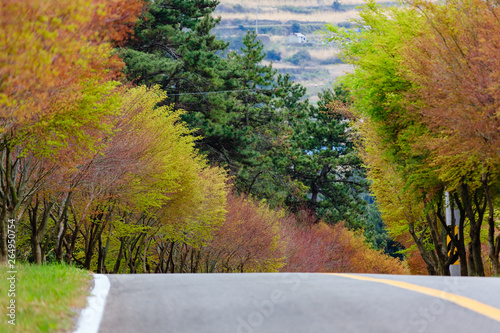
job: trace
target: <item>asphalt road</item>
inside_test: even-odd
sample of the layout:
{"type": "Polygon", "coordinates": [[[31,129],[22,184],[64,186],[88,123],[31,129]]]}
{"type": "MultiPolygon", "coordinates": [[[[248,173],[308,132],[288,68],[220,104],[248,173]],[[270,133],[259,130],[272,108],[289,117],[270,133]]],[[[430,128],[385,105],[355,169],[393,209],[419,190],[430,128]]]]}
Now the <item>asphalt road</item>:
{"type": "Polygon", "coordinates": [[[297,274],[168,274],[134,275],[108,275],[111,285],[99,331],[103,333],[114,332],[124,333],[153,332],[239,333],[274,332],[298,333],[321,332],[366,332],[397,333],[414,332],[493,333],[500,332],[500,278],[443,277],[375,275],[297,274]]]}

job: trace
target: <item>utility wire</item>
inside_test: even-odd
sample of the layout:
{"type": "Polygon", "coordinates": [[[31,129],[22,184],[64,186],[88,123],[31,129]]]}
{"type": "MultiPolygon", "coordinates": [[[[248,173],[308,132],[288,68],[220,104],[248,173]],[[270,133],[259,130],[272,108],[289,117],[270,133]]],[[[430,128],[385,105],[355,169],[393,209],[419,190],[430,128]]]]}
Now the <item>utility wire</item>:
{"type": "MultiPolygon", "coordinates": [[[[235,92],[254,91],[278,90],[278,88],[270,88],[266,89],[258,88],[253,88],[255,89],[251,89],[231,90],[216,91],[204,92],[197,92],[187,93],[171,94],[167,94],[167,96],[173,96],[192,95],[204,95],[220,93],[235,92]]],[[[295,88],[292,85],[292,87],[282,88],[281,89],[287,90],[295,88]]]]}

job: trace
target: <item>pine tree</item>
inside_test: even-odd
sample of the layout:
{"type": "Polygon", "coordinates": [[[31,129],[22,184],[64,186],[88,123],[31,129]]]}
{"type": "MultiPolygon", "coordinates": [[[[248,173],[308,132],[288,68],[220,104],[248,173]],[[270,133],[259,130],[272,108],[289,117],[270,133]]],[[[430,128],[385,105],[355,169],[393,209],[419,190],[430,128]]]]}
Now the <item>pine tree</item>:
{"type": "Polygon", "coordinates": [[[219,70],[220,85],[213,85],[214,93],[203,95],[193,95],[186,97],[183,106],[190,106],[189,111],[184,117],[191,127],[197,129],[197,134],[203,138],[199,143],[201,150],[205,152],[214,163],[226,165],[234,177],[234,183],[238,192],[255,195],[260,198],[268,198],[275,202],[282,201],[286,195],[283,191],[286,186],[279,177],[272,152],[280,148],[281,143],[279,138],[286,133],[285,119],[292,113],[298,118],[301,108],[299,101],[305,93],[305,89],[293,83],[288,76],[280,76],[271,65],[262,65],[261,62],[265,57],[262,44],[254,32],[249,32],[243,39],[243,46],[239,52],[229,52],[224,60],[225,66],[219,70]],[[205,100],[205,107],[200,107],[201,99],[205,100]],[[277,199],[277,191],[281,193],[277,199]]]}
{"type": "Polygon", "coordinates": [[[293,135],[289,142],[289,149],[285,152],[287,159],[286,171],[297,181],[301,182],[307,189],[306,197],[290,198],[295,201],[294,205],[307,207],[320,218],[333,223],[343,219],[354,226],[359,223],[358,215],[362,214],[362,207],[365,203],[361,198],[360,194],[366,191],[366,185],[360,159],[355,151],[352,135],[349,126],[349,119],[338,111],[339,107],[344,109],[347,101],[346,91],[340,86],[335,88],[335,91],[327,90],[320,94],[320,101],[317,107],[311,107],[307,116],[293,125],[293,135]]]}
{"type": "Polygon", "coordinates": [[[180,94],[193,93],[198,93],[210,90],[214,80],[217,80],[221,59],[216,53],[222,51],[228,46],[225,42],[219,40],[210,32],[220,20],[210,16],[219,2],[212,0],[158,0],[151,3],[136,27],[135,34],[118,52],[126,64],[125,72],[130,80],[138,84],[145,84],[149,86],[159,84],[173,99],[177,108],[183,107],[180,94]]]}

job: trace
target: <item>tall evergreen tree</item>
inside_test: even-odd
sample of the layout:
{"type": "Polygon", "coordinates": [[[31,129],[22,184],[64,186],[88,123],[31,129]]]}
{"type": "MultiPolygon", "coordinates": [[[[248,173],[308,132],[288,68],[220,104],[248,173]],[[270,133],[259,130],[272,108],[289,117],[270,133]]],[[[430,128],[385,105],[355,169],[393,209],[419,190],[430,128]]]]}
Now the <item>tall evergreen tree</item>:
{"type": "Polygon", "coordinates": [[[201,110],[192,110],[186,116],[186,121],[199,130],[204,139],[200,143],[212,160],[228,165],[231,172],[235,176],[235,185],[238,191],[270,199],[275,203],[282,202],[286,196],[287,185],[279,175],[274,155],[283,142],[282,138],[287,132],[289,126],[286,120],[290,118],[299,118],[306,114],[302,111],[309,103],[300,101],[305,93],[305,88],[292,82],[289,76],[278,75],[271,65],[262,65],[261,62],[264,58],[263,46],[254,32],[248,32],[243,41],[243,47],[239,52],[233,51],[228,53],[226,59],[226,68],[220,72],[221,84],[218,88],[219,93],[206,96],[211,107],[201,110]]]}
{"type": "Polygon", "coordinates": [[[222,60],[216,53],[226,49],[228,44],[218,39],[210,32],[220,20],[210,16],[219,2],[214,0],[158,0],[149,2],[149,7],[142,17],[135,29],[135,36],[126,43],[119,51],[126,64],[125,72],[131,80],[138,84],[145,84],[149,86],[158,84],[171,96],[177,107],[182,107],[180,94],[193,93],[208,91],[218,77],[217,70],[222,60]]]}
{"type": "Polygon", "coordinates": [[[346,91],[340,85],[333,91],[327,90],[320,94],[320,101],[317,107],[310,107],[308,115],[293,125],[293,135],[289,142],[289,148],[285,153],[287,160],[285,172],[289,173],[293,179],[302,183],[306,187],[307,197],[291,197],[291,205],[308,206],[319,218],[332,222],[344,220],[354,227],[361,227],[360,215],[364,212],[362,208],[366,203],[361,197],[362,193],[368,191],[360,160],[355,150],[352,136],[349,126],[349,119],[334,109],[339,108],[344,108],[347,101],[346,91]]]}
{"type": "Polygon", "coordinates": [[[166,103],[174,102],[176,107],[187,110],[183,118],[201,139],[197,143],[200,149],[215,163],[227,166],[234,177],[237,191],[262,197],[275,198],[278,186],[286,187],[284,181],[278,177],[270,152],[275,150],[279,140],[275,137],[284,134],[286,114],[302,109],[296,105],[306,91],[290,81],[289,77],[279,77],[271,65],[266,66],[261,63],[265,56],[262,45],[253,31],[244,36],[243,47],[240,51],[223,54],[228,44],[217,39],[211,31],[219,21],[211,16],[218,2],[207,0],[161,0],[152,2],[136,27],[134,37],[118,50],[126,64],[125,72],[131,81],[149,86],[158,84],[170,95],[166,103]]]}
{"type": "Polygon", "coordinates": [[[240,192],[268,199],[274,204],[295,203],[305,201],[300,195],[307,188],[312,195],[307,204],[323,217],[345,219],[347,212],[357,206],[350,199],[355,198],[356,186],[353,178],[358,169],[345,166],[356,163],[352,148],[345,135],[346,124],[338,119],[334,121],[324,113],[331,94],[325,93],[324,104],[318,109],[311,107],[308,101],[304,101],[305,88],[292,82],[289,76],[278,75],[271,65],[263,65],[262,61],[265,57],[263,46],[253,31],[244,36],[242,49],[224,54],[226,43],[218,40],[211,31],[219,21],[210,16],[218,1],[200,0],[162,0],[152,2],[136,28],[135,37],[119,50],[126,64],[126,75],[136,83],[150,85],[159,84],[171,97],[168,101],[187,111],[183,118],[201,139],[198,143],[199,148],[215,163],[227,166],[233,176],[236,189],[240,192]]]}

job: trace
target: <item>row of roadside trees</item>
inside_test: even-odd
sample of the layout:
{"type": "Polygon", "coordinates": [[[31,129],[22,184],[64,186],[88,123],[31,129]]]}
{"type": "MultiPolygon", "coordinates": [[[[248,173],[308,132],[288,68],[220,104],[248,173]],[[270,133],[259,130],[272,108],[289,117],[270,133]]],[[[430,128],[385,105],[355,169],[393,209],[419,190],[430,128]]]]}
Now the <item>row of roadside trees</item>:
{"type": "Polygon", "coordinates": [[[0,170],[0,261],[26,260],[41,264],[47,262],[75,263],[82,267],[104,273],[275,271],[279,270],[362,271],[405,273],[405,268],[399,261],[371,248],[359,233],[317,222],[322,218],[331,223],[342,220],[349,226],[363,225],[361,193],[363,189],[362,171],[343,117],[327,106],[342,93],[326,93],[318,108],[302,100],[305,89],[260,62],[263,58],[262,46],[253,34],[246,35],[242,52],[224,53],[226,45],[209,32],[218,21],[210,16],[218,2],[205,0],[191,1],[92,0],[62,1],[2,1],[0,48],[1,165],[0,170]],[[12,225],[16,228],[16,243],[12,236],[12,225]]]}
{"type": "MultiPolygon", "coordinates": [[[[499,254],[500,248],[499,221],[500,191],[500,85],[499,48],[500,10],[497,2],[486,0],[455,0],[446,2],[410,1],[399,6],[387,9],[370,2],[365,6],[358,23],[362,28],[360,32],[329,27],[333,39],[342,44],[346,61],[355,65],[355,71],[343,78],[344,84],[352,94],[355,112],[357,117],[365,163],[369,166],[369,175],[375,195],[390,233],[411,250],[409,255],[423,258],[428,273],[447,275],[455,251],[460,259],[462,275],[500,274],[499,254]],[[459,214],[453,213],[450,226],[446,225],[445,212],[447,205],[459,214]],[[447,192],[451,200],[447,204],[447,192]]],[[[414,265],[413,272],[419,272],[418,265],[414,265]]]]}

